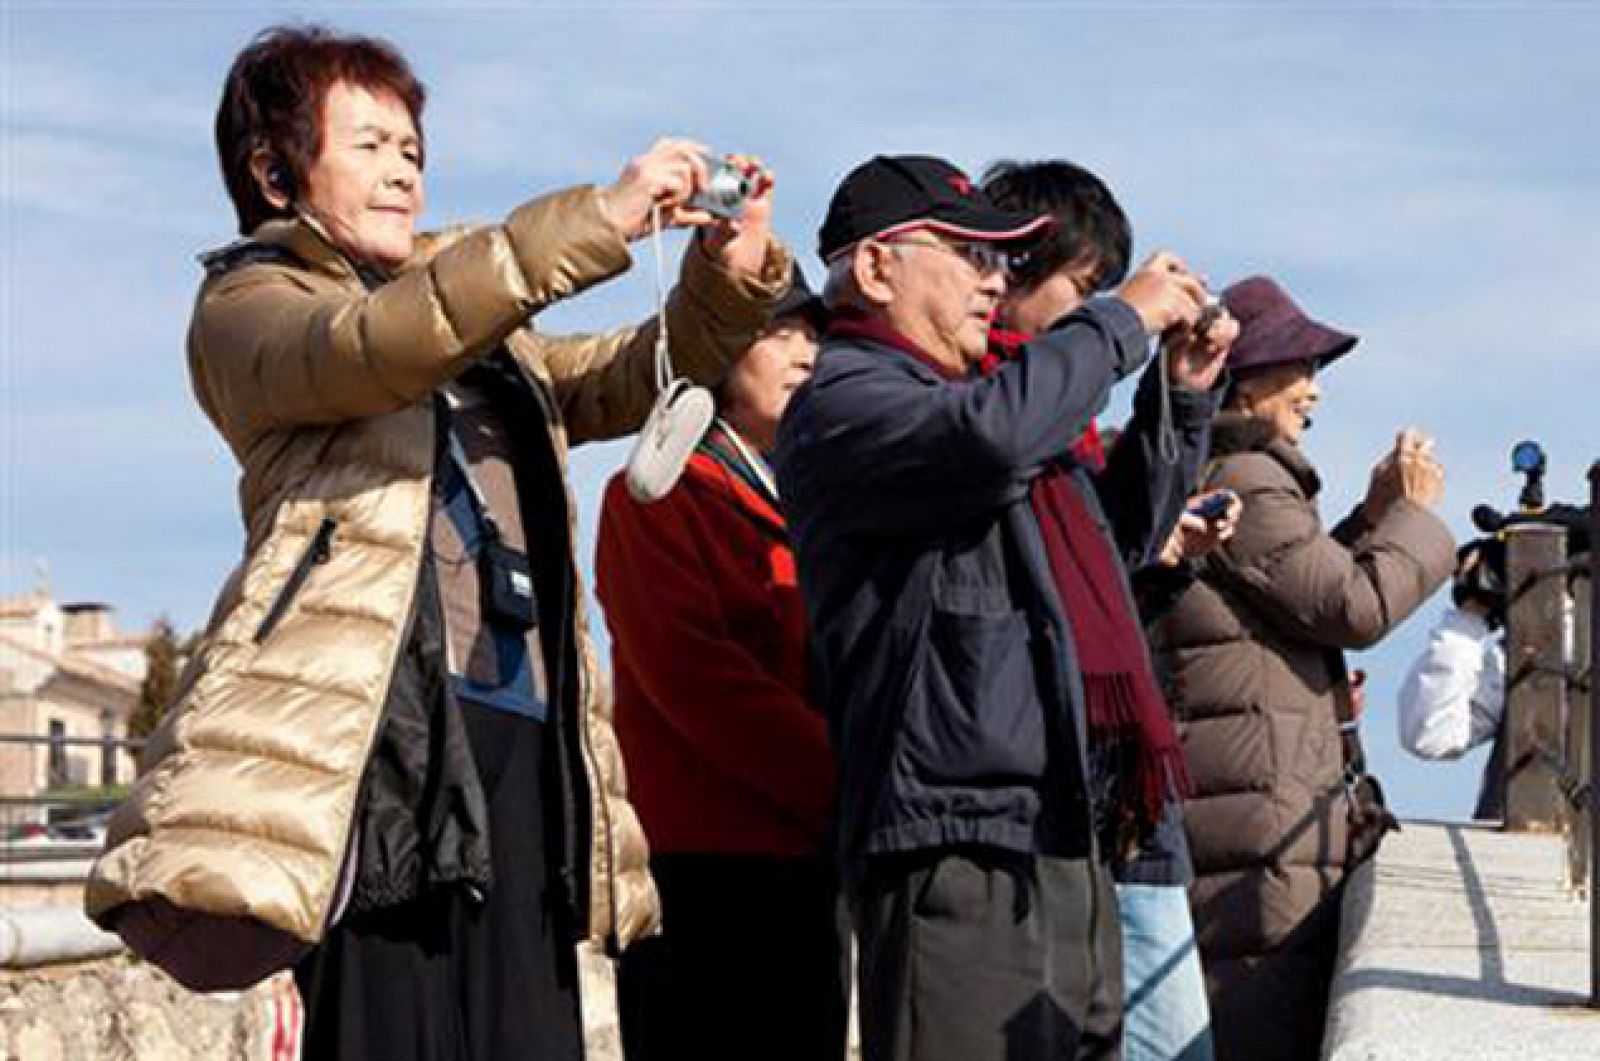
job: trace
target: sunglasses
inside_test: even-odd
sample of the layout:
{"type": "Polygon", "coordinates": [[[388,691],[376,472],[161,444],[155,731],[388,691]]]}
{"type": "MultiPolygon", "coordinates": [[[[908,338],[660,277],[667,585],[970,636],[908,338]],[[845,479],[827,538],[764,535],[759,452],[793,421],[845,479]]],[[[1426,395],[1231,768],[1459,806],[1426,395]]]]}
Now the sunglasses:
{"type": "Polygon", "coordinates": [[[898,236],[877,241],[889,245],[927,248],[944,252],[960,258],[981,275],[996,273],[1009,276],[1019,263],[1011,253],[987,242],[938,239],[920,239],[898,236]]]}

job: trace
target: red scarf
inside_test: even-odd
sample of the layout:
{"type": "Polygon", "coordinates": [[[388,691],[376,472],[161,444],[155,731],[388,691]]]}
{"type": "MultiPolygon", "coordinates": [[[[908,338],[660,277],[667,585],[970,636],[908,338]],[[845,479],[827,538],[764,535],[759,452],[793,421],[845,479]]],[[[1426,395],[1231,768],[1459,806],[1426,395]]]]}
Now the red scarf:
{"type": "MultiPolygon", "coordinates": [[[[1112,752],[1117,771],[1118,802],[1143,830],[1159,821],[1168,794],[1183,796],[1189,788],[1182,747],[1151,666],[1142,628],[1131,606],[1110,541],[1094,517],[1077,483],[1062,465],[1054,462],[1034,482],[1029,498],[1041,531],[1052,574],[1068,620],[1083,681],[1091,745],[1112,752]]],[[[1027,335],[991,329],[991,352],[982,365],[986,372],[1021,354],[1027,335]]],[[[1104,452],[1093,423],[1073,447],[1074,459],[1096,470],[1104,466],[1104,452]]]]}

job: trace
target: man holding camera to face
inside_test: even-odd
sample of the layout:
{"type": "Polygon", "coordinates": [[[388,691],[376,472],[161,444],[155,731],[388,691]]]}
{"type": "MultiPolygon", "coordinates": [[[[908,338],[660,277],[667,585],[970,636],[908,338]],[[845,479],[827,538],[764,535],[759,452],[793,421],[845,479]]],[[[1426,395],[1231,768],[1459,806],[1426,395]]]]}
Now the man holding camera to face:
{"type": "MultiPolygon", "coordinates": [[[[794,397],[780,429],[777,462],[814,637],[818,692],[829,717],[839,776],[834,825],[859,945],[862,1040],[867,1061],[963,1061],[1118,1057],[1121,1037],[1121,971],[1115,900],[1097,852],[1088,785],[1084,655],[1127,649],[1122,629],[1075,630],[1068,617],[1081,597],[1115,581],[1114,556],[1062,556],[1065,528],[1098,528],[1105,518],[1085,491],[1037,505],[1033,487],[1079,438],[1115,383],[1145,364],[1152,336],[1200,318],[1204,287],[1168,255],[1157,256],[1117,291],[1051,323],[1019,358],[980,375],[991,320],[1006,292],[1010,257],[1049,227],[1048,216],[999,210],[959,169],[937,158],[877,157],[854,170],[837,189],[820,233],[820,251],[831,268],[824,298],[834,315],[812,381],[794,397]]],[[[1146,482],[1150,552],[1158,550],[1183,501],[1146,482]]]]}
{"type": "MultiPolygon", "coordinates": [[[[1209,1018],[1187,893],[1193,874],[1182,821],[1183,755],[1165,697],[1151,685],[1145,697],[1131,701],[1116,695],[1116,688],[1150,672],[1144,639],[1127,636],[1122,654],[1082,660],[1089,729],[1089,760],[1101,849],[1116,885],[1123,949],[1125,1010],[1124,1053],[1127,1061],[1211,1061],[1209,1018]],[[1129,703],[1143,711],[1118,710],[1129,703]]],[[[1220,399],[1216,386],[1239,325],[1224,312],[1211,311],[1201,328],[1178,329],[1166,339],[1167,358],[1146,370],[1137,387],[1132,418],[1113,445],[1104,445],[1092,424],[1072,455],[1109,519],[1110,537],[1095,532],[1064,537],[1081,553],[1096,549],[1102,539],[1119,554],[1105,593],[1090,599],[1103,602],[1102,614],[1068,607],[1073,623],[1117,627],[1120,616],[1134,614],[1134,585],[1175,587],[1193,575],[1175,570],[1186,548],[1202,552],[1230,533],[1241,502],[1228,494],[1212,494],[1212,507],[1184,513],[1182,531],[1165,540],[1160,558],[1150,556],[1151,519],[1170,517],[1194,489],[1209,450],[1211,418],[1220,399]]],[[[1094,174],[1066,160],[996,163],[985,171],[983,188],[1001,207],[1050,213],[1054,228],[1016,265],[990,342],[997,363],[1016,357],[1029,339],[1094,296],[1125,280],[1133,241],[1128,220],[1109,188],[1094,174]]],[[[1054,472],[1037,488],[1041,493],[1080,488],[1054,472]]],[[[1151,593],[1140,594],[1138,611],[1151,606],[1151,593]]]]}

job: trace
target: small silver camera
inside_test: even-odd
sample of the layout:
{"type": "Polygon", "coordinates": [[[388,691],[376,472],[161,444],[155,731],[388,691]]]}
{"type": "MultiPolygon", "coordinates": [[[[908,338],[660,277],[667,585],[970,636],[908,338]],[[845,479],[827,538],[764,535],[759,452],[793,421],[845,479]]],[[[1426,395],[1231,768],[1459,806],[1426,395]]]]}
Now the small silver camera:
{"type": "Polygon", "coordinates": [[[735,165],[723,159],[705,156],[704,160],[709,172],[709,180],[706,188],[691,198],[688,204],[691,208],[702,209],[717,217],[725,219],[736,219],[742,215],[746,200],[756,192],[758,178],[748,175],[735,165]]]}
{"type": "Polygon", "coordinates": [[[1193,326],[1193,332],[1198,335],[1204,336],[1224,313],[1226,309],[1220,298],[1214,294],[1208,293],[1200,314],[1193,326]]]}

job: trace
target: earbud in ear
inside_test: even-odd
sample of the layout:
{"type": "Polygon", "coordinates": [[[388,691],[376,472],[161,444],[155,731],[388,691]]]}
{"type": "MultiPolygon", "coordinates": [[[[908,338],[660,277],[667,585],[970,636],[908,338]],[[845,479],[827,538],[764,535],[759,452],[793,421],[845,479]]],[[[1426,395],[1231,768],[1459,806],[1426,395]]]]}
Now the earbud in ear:
{"type": "Polygon", "coordinates": [[[266,172],[266,181],[272,189],[287,196],[291,194],[289,174],[287,169],[281,161],[273,160],[268,165],[266,172]]]}

